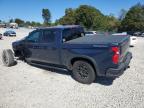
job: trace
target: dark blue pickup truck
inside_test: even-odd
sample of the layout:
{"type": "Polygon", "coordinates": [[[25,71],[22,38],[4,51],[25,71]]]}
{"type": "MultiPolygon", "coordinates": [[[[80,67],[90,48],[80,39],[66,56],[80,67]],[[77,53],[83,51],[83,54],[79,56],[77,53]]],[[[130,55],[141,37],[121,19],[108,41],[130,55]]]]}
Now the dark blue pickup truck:
{"type": "Polygon", "coordinates": [[[72,72],[72,77],[79,82],[83,83],[88,84],[92,83],[96,78],[97,76],[116,77],[120,76],[123,72],[129,65],[132,55],[129,51],[129,43],[130,41],[129,36],[106,36],[102,35],[98,36],[85,36],[84,31],[82,27],[77,25],[72,25],[68,26],[60,26],[44,28],[39,28],[31,32],[28,36],[21,40],[12,43],[13,50],[14,54],[14,56],[12,55],[12,51],[10,50],[4,50],[3,53],[3,63],[7,66],[11,66],[14,62],[13,58],[16,57],[22,58],[25,61],[30,64],[35,65],[46,67],[58,68],[61,69],[66,69],[72,72]]]}

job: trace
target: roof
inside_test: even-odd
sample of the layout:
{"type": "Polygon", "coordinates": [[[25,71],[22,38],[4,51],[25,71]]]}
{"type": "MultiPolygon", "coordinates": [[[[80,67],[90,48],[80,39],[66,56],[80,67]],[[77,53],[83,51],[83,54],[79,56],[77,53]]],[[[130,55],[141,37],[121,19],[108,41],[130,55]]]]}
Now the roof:
{"type": "Polygon", "coordinates": [[[59,26],[47,27],[41,27],[36,29],[60,29],[73,28],[82,27],[79,25],[57,25],[59,26]]]}

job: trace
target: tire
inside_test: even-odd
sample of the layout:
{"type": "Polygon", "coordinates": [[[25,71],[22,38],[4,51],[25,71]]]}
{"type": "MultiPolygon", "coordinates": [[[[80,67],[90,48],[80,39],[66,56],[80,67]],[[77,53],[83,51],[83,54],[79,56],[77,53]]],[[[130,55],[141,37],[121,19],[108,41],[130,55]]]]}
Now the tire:
{"type": "Polygon", "coordinates": [[[14,59],[14,55],[12,51],[13,50],[8,49],[7,50],[3,50],[2,55],[2,61],[4,65],[5,66],[9,67],[15,65],[15,63],[16,63],[14,59]]]}
{"type": "Polygon", "coordinates": [[[93,67],[91,66],[92,65],[85,61],[76,61],[75,63],[74,61],[72,72],[72,77],[77,81],[84,84],[89,84],[93,83],[96,77],[96,74],[93,67]]]}

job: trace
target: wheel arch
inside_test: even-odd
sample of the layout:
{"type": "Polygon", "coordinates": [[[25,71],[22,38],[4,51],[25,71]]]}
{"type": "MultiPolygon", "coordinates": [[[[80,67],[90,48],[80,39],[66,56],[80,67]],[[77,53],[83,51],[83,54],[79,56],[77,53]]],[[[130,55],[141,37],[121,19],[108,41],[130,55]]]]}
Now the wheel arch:
{"type": "Polygon", "coordinates": [[[88,57],[74,57],[70,60],[69,67],[68,67],[71,71],[72,69],[72,65],[73,67],[74,62],[82,60],[80,61],[85,61],[89,63],[91,63],[89,64],[93,66],[91,67],[93,67],[96,74],[100,73],[99,72],[96,61],[95,62],[92,58],[88,57]]]}

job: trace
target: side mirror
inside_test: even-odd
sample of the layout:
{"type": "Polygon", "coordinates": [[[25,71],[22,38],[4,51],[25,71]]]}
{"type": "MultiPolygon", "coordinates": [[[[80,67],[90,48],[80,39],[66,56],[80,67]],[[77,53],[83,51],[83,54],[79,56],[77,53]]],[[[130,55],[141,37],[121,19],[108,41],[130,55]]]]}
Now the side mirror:
{"type": "Polygon", "coordinates": [[[64,42],[66,42],[66,39],[61,40],[64,42]]]}

